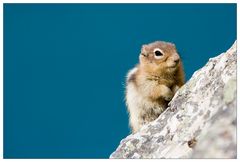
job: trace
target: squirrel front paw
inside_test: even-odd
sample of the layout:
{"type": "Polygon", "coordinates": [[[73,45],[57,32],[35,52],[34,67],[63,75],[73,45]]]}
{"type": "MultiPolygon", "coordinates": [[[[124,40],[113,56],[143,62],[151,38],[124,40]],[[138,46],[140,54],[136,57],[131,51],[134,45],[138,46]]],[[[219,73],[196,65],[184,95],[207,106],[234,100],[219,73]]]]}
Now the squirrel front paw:
{"type": "Polygon", "coordinates": [[[169,91],[168,93],[163,96],[163,97],[166,101],[170,101],[173,97],[174,95],[172,91],[169,91]]]}
{"type": "Polygon", "coordinates": [[[171,89],[166,86],[163,86],[161,90],[162,90],[162,95],[161,96],[165,99],[163,100],[169,101],[173,98],[174,94],[171,89]]]}
{"type": "Polygon", "coordinates": [[[176,85],[172,87],[172,92],[175,94],[178,90],[180,87],[177,85],[176,85]]]}

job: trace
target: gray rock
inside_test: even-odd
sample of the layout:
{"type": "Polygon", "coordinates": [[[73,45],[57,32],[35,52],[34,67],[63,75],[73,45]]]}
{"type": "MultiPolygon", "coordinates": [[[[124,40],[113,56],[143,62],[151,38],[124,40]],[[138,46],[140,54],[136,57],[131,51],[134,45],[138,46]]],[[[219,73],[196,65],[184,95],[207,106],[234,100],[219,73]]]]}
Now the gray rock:
{"type": "Polygon", "coordinates": [[[202,68],[194,73],[190,80],[176,93],[165,112],[164,112],[154,121],[144,126],[140,131],[135,134],[131,134],[122,140],[116,151],[111,154],[110,158],[236,158],[237,154],[236,143],[236,64],[236,41],[231,48],[227,52],[223,53],[216,57],[209,59],[208,63],[202,68]]]}

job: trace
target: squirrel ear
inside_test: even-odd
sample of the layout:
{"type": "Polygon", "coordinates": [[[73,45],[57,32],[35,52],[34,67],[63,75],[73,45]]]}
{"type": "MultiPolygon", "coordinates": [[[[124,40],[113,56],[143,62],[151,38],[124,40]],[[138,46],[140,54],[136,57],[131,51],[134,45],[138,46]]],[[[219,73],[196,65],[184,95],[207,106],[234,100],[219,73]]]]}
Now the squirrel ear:
{"type": "Polygon", "coordinates": [[[146,53],[148,50],[148,46],[146,45],[142,45],[141,51],[142,53],[146,53]]]}

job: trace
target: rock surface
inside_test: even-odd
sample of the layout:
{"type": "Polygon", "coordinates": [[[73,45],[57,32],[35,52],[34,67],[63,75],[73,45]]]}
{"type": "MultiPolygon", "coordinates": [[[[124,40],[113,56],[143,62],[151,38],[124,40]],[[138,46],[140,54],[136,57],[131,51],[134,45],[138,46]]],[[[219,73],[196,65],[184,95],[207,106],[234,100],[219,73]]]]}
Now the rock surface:
{"type": "Polygon", "coordinates": [[[164,112],[154,121],[144,126],[138,133],[129,135],[129,136],[122,140],[116,151],[111,154],[110,158],[236,158],[237,154],[236,133],[236,103],[236,88],[236,64],[237,60],[236,53],[236,41],[231,48],[226,52],[214,58],[209,59],[208,63],[202,68],[194,73],[192,77],[175,95],[165,112],[164,112]]]}

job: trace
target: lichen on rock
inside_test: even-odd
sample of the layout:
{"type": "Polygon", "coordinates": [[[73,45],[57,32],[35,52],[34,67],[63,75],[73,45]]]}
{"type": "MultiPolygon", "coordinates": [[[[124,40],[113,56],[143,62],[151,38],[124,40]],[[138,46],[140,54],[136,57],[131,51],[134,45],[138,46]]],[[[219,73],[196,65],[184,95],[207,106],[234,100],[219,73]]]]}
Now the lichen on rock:
{"type": "Polygon", "coordinates": [[[194,73],[190,80],[177,92],[166,110],[154,121],[144,126],[140,131],[135,134],[131,134],[122,140],[116,151],[111,154],[110,158],[236,158],[237,154],[236,145],[236,61],[236,41],[231,48],[227,52],[223,53],[216,57],[209,59],[208,63],[202,68],[194,73]]]}

